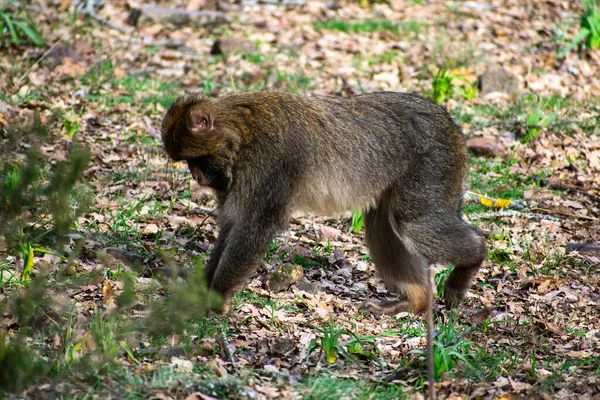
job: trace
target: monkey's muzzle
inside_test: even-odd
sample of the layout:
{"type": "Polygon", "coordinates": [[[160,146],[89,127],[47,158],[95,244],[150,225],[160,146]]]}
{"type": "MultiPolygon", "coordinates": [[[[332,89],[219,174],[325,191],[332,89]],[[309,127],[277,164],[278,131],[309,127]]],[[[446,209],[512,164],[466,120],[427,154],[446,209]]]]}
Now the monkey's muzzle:
{"type": "Polygon", "coordinates": [[[190,171],[193,178],[199,185],[204,186],[209,186],[212,180],[204,173],[203,168],[203,164],[200,160],[193,159],[187,160],[188,166],[190,171]]]}

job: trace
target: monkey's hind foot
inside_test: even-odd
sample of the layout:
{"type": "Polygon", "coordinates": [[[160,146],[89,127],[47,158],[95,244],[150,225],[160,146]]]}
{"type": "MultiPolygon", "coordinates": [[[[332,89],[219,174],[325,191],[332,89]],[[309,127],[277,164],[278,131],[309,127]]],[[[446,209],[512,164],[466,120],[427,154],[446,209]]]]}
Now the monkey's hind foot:
{"type": "Polygon", "coordinates": [[[448,309],[453,309],[458,307],[464,298],[467,291],[467,288],[455,288],[446,286],[444,296],[444,303],[448,309]]]}
{"type": "Polygon", "coordinates": [[[394,315],[401,312],[407,312],[411,311],[410,304],[408,300],[395,300],[383,301],[367,300],[364,304],[364,309],[374,314],[383,315],[394,315]]]}

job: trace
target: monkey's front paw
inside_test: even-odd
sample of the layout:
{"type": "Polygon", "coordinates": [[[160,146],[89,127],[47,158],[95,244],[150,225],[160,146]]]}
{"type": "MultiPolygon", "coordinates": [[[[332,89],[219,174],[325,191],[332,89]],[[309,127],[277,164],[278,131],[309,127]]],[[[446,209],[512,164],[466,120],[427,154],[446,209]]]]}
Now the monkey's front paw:
{"type": "Polygon", "coordinates": [[[224,316],[228,314],[231,308],[231,297],[227,298],[222,298],[216,295],[215,298],[209,300],[208,305],[208,310],[213,313],[219,316],[224,316]]]}
{"type": "Polygon", "coordinates": [[[393,315],[402,312],[406,312],[411,311],[410,305],[407,300],[399,300],[383,301],[367,300],[364,304],[364,308],[369,312],[375,314],[384,315],[382,314],[393,315]]]}

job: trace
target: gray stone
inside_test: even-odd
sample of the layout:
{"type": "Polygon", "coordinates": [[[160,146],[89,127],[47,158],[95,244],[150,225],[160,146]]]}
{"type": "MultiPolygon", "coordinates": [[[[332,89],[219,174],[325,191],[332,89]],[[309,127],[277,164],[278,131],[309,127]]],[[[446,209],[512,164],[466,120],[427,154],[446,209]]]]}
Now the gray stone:
{"type": "Polygon", "coordinates": [[[479,78],[479,86],[482,94],[484,95],[495,92],[499,92],[513,94],[518,92],[518,79],[515,75],[499,66],[491,66],[479,78]]]}
{"type": "Polygon", "coordinates": [[[149,5],[138,8],[133,8],[130,13],[127,19],[127,23],[133,26],[139,26],[147,24],[172,24],[179,27],[184,26],[202,27],[215,26],[230,22],[232,19],[221,12],[215,11],[194,11],[149,5]]]}

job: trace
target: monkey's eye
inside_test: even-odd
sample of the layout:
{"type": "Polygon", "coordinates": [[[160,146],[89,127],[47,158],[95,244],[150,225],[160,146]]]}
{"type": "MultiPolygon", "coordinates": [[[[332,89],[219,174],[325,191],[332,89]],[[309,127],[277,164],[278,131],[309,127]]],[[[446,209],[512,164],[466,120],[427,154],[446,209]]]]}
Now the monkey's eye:
{"type": "Polygon", "coordinates": [[[198,126],[200,129],[204,129],[207,128],[208,124],[208,120],[205,118],[203,118],[199,121],[198,126]]]}

